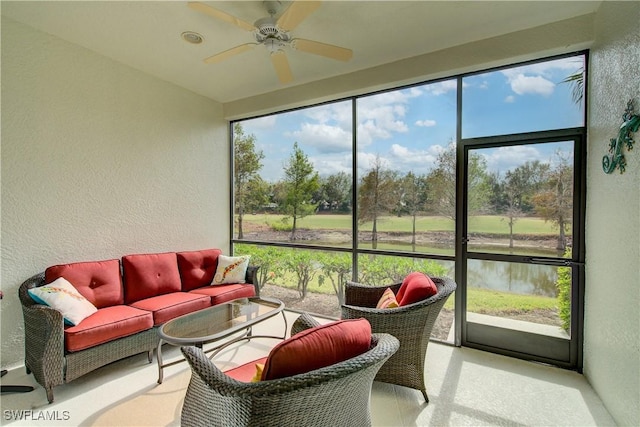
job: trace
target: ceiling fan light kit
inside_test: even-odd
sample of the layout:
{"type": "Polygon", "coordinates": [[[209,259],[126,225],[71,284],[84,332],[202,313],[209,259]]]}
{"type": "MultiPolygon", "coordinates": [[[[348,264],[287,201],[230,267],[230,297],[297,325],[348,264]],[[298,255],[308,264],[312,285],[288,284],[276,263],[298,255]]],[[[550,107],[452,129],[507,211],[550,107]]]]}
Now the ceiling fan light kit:
{"type": "Polygon", "coordinates": [[[320,6],[321,1],[293,1],[279,18],[275,18],[281,7],[280,1],[264,1],[264,5],[269,16],[258,19],[253,25],[225,12],[200,2],[189,2],[187,6],[194,10],[252,32],[255,42],[237,46],[204,59],[204,62],[209,64],[221,62],[237,54],[250,50],[257,45],[264,45],[270,54],[272,64],[281,83],[288,83],[292,81],[293,77],[285,51],[288,47],[304,52],[342,61],[349,61],[353,54],[351,50],[346,48],[311,40],[293,38],[289,32],[295,28],[320,6]]]}

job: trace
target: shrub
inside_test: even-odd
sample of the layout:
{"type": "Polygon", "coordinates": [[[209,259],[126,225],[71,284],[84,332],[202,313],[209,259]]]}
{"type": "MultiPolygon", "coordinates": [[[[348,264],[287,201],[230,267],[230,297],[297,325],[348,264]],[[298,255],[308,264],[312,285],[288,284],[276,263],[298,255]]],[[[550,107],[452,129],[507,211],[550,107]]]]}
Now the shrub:
{"type": "MultiPolygon", "coordinates": [[[[572,280],[571,275],[571,267],[559,267],[556,285],[558,292],[558,296],[559,316],[562,322],[562,327],[568,332],[571,324],[571,284],[572,280]]],[[[571,258],[571,248],[567,248],[564,255],[565,258],[571,258]]]]}

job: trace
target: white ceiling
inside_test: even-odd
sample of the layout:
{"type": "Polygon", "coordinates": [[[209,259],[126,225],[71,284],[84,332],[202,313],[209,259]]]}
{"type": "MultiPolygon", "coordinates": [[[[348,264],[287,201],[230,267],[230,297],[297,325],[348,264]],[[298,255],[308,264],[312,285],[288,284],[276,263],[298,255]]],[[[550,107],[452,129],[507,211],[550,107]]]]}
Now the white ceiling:
{"type": "MultiPolygon", "coordinates": [[[[296,37],[315,40],[353,49],[353,58],[345,63],[294,50],[286,51],[295,80],[287,85],[279,83],[265,48],[261,46],[218,64],[204,64],[203,59],[219,52],[253,40],[251,33],[188,8],[186,1],[53,1],[31,2],[2,0],[1,6],[2,15],[9,17],[212,99],[225,103],[368,68],[466,43],[591,13],[599,7],[601,1],[326,1],[291,33],[296,37]],[[183,31],[196,31],[205,38],[201,45],[191,45],[181,39],[183,31]]],[[[208,4],[251,23],[267,14],[261,1],[209,1],[208,4]]],[[[283,11],[291,1],[283,1],[283,11]]]]}

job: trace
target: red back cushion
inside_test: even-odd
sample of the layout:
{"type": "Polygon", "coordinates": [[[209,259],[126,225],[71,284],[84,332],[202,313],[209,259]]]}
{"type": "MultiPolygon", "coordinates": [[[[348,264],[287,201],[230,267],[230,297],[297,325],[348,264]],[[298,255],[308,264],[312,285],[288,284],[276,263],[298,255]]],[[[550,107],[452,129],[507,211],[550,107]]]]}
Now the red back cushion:
{"type": "Polygon", "coordinates": [[[182,291],[188,291],[211,284],[217,267],[218,256],[223,252],[219,249],[207,249],[207,250],[180,252],[177,253],[177,261],[182,284],[182,291]]]}
{"type": "Polygon", "coordinates": [[[124,300],[123,286],[120,271],[120,263],[118,259],[111,260],[73,263],[51,266],[45,270],[45,282],[48,284],[61,277],[64,277],[83,296],[97,308],[101,308],[123,304],[124,300]]]}
{"type": "Polygon", "coordinates": [[[428,276],[423,273],[417,272],[413,272],[406,276],[396,296],[399,306],[405,306],[425,299],[437,294],[437,288],[434,282],[428,276]]]}
{"type": "Polygon", "coordinates": [[[261,380],[267,380],[281,378],[296,375],[327,366],[352,358],[369,350],[371,343],[371,327],[367,319],[354,319],[342,320],[308,329],[299,333],[275,346],[271,351],[265,364],[261,380]]]}
{"type": "Polygon", "coordinates": [[[181,285],[177,262],[176,253],[171,253],[149,254],[127,255],[122,258],[125,295],[125,302],[128,304],[147,298],[173,292],[177,292],[181,290],[181,285]]]}

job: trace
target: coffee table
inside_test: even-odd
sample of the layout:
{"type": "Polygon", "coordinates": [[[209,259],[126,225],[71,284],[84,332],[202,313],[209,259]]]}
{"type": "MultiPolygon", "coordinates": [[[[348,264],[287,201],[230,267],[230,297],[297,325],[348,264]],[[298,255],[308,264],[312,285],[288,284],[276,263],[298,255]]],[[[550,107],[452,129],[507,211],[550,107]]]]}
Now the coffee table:
{"type": "Polygon", "coordinates": [[[207,352],[217,352],[230,345],[242,340],[249,340],[253,338],[262,338],[285,339],[287,330],[287,321],[284,311],[284,303],[276,299],[264,297],[253,297],[233,300],[175,318],[167,322],[157,330],[160,338],[157,349],[157,360],[159,372],[158,384],[163,382],[163,368],[183,362],[185,359],[177,360],[163,365],[162,350],[162,345],[166,343],[176,346],[189,346],[194,345],[201,348],[205,344],[221,340],[230,336],[244,331],[244,333],[218,346],[208,349],[207,352]],[[282,336],[252,335],[252,326],[277,315],[282,312],[285,328],[282,336]]]}

